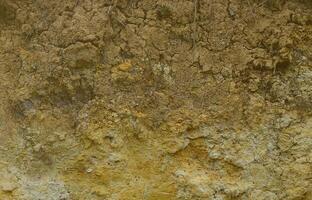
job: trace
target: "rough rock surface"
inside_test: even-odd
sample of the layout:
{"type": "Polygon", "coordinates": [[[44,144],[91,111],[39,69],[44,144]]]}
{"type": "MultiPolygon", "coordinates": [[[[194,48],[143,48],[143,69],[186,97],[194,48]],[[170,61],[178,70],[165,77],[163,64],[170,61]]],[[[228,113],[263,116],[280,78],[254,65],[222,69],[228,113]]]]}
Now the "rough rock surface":
{"type": "Polygon", "coordinates": [[[0,200],[176,200],[312,200],[312,0],[95,0],[0,0],[0,200]]]}

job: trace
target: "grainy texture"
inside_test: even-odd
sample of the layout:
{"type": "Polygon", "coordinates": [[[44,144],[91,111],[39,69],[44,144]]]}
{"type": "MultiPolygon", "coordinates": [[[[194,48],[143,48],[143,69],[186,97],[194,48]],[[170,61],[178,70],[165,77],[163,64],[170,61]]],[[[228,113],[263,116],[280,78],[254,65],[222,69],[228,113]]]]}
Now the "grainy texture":
{"type": "Polygon", "coordinates": [[[7,200],[211,200],[312,200],[312,0],[164,0],[0,0],[0,200],[7,200]]]}

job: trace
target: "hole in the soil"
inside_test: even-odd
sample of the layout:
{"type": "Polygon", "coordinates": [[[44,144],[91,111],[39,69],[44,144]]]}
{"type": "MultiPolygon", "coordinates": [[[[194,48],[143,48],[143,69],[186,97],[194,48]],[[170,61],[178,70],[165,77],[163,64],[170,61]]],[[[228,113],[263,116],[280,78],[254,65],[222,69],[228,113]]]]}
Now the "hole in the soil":
{"type": "Polygon", "coordinates": [[[5,24],[10,22],[10,21],[14,20],[15,16],[15,12],[14,9],[9,6],[5,1],[1,0],[0,1],[0,23],[5,23],[5,24]]]}
{"type": "Polygon", "coordinates": [[[50,94],[50,98],[49,98],[53,106],[54,105],[55,105],[59,107],[65,107],[71,105],[72,101],[70,94],[65,90],[67,89],[56,89],[58,90],[54,91],[50,94]]]}
{"type": "Polygon", "coordinates": [[[127,50],[123,49],[121,49],[120,54],[121,58],[126,59],[130,59],[134,57],[133,52],[132,54],[129,50],[125,49],[127,50]]]}
{"type": "Polygon", "coordinates": [[[16,119],[20,119],[24,118],[27,114],[27,113],[33,109],[34,109],[34,105],[32,101],[29,99],[25,99],[27,100],[19,100],[15,102],[11,102],[11,111],[13,115],[16,119]]]}
{"type": "Polygon", "coordinates": [[[169,8],[165,6],[161,5],[163,6],[159,6],[158,10],[157,8],[157,14],[156,12],[157,16],[157,19],[162,20],[168,18],[170,18],[171,14],[171,12],[169,8]]]}
{"type": "Polygon", "coordinates": [[[306,25],[312,25],[312,19],[310,19],[306,21],[306,25]]]}
{"type": "Polygon", "coordinates": [[[278,61],[280,62],[276,63],[276,70],[280,71],[284,71],[288,69],[290,65],[290,61],[288,60],[281,60],[283,61],[278,61]]]}
{"type": "Polygon", "coordinates": [[[93,90],[91,86],[86,86],[86,88],[80,87],[76,89],[76,92],[75,96],[76,100],[80,101],[78,102],[86,103],[90,100],[94,98],[94,95],[93,90]]]}
{"type": "Polygon", "coordinates": [[[273,42],[272,45],[272,49],[274,52],[278,51],[279,47],[279,42],[273,42]]]}
{"type": "Polygon", "coordinates": [[[89,61],[82,59],[78,59],[76,62],[76,67],[79,68],[88,68],[92,66],[93,65],[95,64],[91,61],[89,61]]]}

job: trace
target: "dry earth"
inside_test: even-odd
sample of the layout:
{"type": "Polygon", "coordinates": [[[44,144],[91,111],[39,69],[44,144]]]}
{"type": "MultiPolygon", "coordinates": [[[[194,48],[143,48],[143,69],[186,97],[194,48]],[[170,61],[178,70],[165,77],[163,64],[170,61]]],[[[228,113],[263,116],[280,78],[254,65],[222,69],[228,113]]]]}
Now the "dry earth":
{"type": "Polygon", "coordinates": [[[312,0],[34,0],[0,0],[0,200],[312,200],[312,0]]]}

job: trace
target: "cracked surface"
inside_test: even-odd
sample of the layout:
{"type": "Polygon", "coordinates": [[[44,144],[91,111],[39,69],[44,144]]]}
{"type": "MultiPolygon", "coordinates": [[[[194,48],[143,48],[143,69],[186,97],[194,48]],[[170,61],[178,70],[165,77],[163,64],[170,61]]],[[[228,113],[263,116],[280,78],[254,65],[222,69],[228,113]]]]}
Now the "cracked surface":
{"type": "Polygon", "coordinates": [[[62,1],[0,0],[0,199],[9,200],[19,199],[24,200],[105,199],[112,200],[151,199],[246,200],[312,200],[312,5],[310,0],[212,0],[158,0],[72,0],[62,1]]]}

